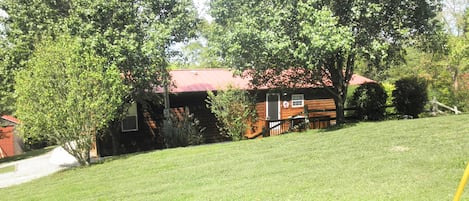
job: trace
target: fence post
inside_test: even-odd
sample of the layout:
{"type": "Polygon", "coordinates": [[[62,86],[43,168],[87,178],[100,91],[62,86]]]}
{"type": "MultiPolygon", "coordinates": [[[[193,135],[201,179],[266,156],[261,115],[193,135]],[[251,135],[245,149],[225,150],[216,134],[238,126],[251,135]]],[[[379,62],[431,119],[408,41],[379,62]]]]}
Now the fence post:
{"type": "Polygon", "coordinates": [[[456,107],[455,105],[453,109],[455,114],[457,115],[458,113],[457,105],[456,107]]]}
{"type": "Polygon", "coordinates": [[[263,137],[267,137],[270,136],[270,125],[269,120],[265,120],[264,122],[265,122],[263,129],[263,137]]]}
{"type": "Polygon", "coordinates": [[[305,120],[305,131],[306,131],[308,130],[310,125],[309,123],[309,119],[308,106],[306,105],[304,105],[304,114],[305,118],[304,116],[305,120]]]}
{"type": "Polygon", "coordinates": [[[432,115],[435,116],[437,115],[438,111],[438,105],[435,103],[437,102],[436,97],[433,97],[432,102],[431,100],[432,110],[432,115]]]}

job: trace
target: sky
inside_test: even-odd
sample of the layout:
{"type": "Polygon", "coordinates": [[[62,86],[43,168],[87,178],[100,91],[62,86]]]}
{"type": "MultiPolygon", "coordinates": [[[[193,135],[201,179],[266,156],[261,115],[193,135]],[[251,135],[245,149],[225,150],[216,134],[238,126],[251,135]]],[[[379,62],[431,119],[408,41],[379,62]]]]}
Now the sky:
{"type": "Polygon", "coordinates": [[[445,23],[447,23],[449,27],[448,28],[452,33],[456,35],[459,34],[457,29],[456,26],[456,21],[454,15],[454,13],[463,14],[465,9],[469,6],[469,0],[444,0],[443,3],[443,10],[442,14],[445,21],[445,23]]]}
{"type": "Polygon", "coordinates": [[[210,0],[193,0],[194,4],[198,11],[199,17],[206,20],[210,22],[214,20],[213,19],[208,13],[209,13],[209,4],[210,0]]]}

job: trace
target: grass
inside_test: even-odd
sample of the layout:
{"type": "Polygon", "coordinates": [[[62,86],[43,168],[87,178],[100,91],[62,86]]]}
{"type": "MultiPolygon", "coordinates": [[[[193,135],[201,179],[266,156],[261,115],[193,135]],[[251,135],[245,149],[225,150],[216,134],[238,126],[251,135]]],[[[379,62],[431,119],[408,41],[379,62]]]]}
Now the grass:
{"type": "Polygon", "coordinates": [[[20,160],[26,159],[44,154],[50,151],[56,147],[57,146],[51,146],[41,149],[32,150],[19,155],[17,155],[10,157],[0,159],[0,164],[3,163],[12,162],[20,160]]]}
{"type": "MultiPolygon", "coordinates": [[[[65,171],[21,185],[0,190],[3,200],[426,200],[451,200],[469,159],[469,115],[393,121],[375,123],[360,123],[341,129],[326,131],[313,131],[254,140],[157,151],[114,158],[101,164],[65,171]]],[[[465,194],[463,198],[468,199],[469,194],[465,194]]]]}
{"type": "Polygon", "coordinates": [[[9,166],[1,167],[0,168],[0,174],[11,172],[14,172],[16,169],[15,165],[7,165],[9,166]]]}

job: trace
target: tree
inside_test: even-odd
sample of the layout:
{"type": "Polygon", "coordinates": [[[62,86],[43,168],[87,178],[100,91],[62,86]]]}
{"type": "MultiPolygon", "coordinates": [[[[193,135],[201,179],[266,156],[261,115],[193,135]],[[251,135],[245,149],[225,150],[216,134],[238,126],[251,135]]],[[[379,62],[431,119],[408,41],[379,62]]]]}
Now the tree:
{"type": "Polygon", "coordinates": [[[401,61],[404,47],[411,38],[433,34],[438,25],[433,20],[439,8],[438,1],[423,1],[417,0],[395,1],[390,0],[386,1],[361,0],[357,1],[322,1],[312,0],[300,1],[296,0],[292,1],[272,0],[267,1],[253,0],[234,1],[224,0],[211,0],[211,14],[218,26],[217,32],[218,37],[208,39],[215,43],[226,63],[242,72],[249,69],[248,73],[253,77],[253,85],[263,85],[267,83],[275,83],[286,70],[300,72],[299,76],[295,76],[290,83],[320,83],[327,87],[327,80],[331,80],[332,88],[326,87],[334,97],[336,103],[338,124],[344,121],[344,106],[348,83],[355,69],[357,58],[363,58],[375,67],[386,66],[401,61]]]}
{"type": "Polygon", "coordinates": [[[195,35],[199,21],[196,17],[196,12],[190,0],[175,1],[169,0],[154,1],[150,0],[137,1],[131,0],[63,0],[45,1],[5,0],[0,2],[0,8],[8,12],[8,17],[2,18],[1,22],[7,27],[6,36],[11,49],[9,53],[12,59],[6,62],[9,69],[15,71],[21,69],[35,48],[35,43],[45,37],[54,37],[59,33],[68,32],[73,36],[77,36],[99,55],[107,59],[109,63],[116,65],[121,72],[125,72],[126,78],[126,83],[133,87],[130,95],[133,99],[147,89],[161,84],[161,76],[166,66],[167,60],[173,53],[167,49],[172,44],[186,40],[195,35]]]}
{"type": "Polygon", "coordinates": [[[52,35],[58,27],[59,21],[67,13],[63,11],[66,7],[66,0],[60,1],[61,0],[44,2],[40,1],[17,0],[4,0],[0,2],[0,9],[6,12],[8,16],[0,15],[0,26],[2,29],[0,39],[1,43],[0,45],[2,49],[0,53],[0,103],[5,113],[12,113],[14,110],[14,100],[13,96],[14,82],[14,73],[23,68],[27,60],[34,50],[34,43],[39,40],[44,35],[52,35]]]}
{"type": "Polygon", "coordinates": [[[124,84],[120,73],[116,66],[106,66],[106,59],[95,55],[96,53],[82,47],[79,39],[66,36],[61,36],[54,40],[46,40],[38,45],[24,69],[17,74],[15,88],[17,96],[17,115],[22,121],[21,127],[23,135],[27,138],[31,137],[35,139],[42,138],[52,141],[60,145],[77,159],[81,165],[89,164],[90,160],[89,153],[93,142],[99,130],[104,129],[108,123],[119,115],[117,109],[124,103],[122,98],[128,89],[124,84]]]}
{"type": "Polygon", "coordinates": [[[216,94],[211,91],[207,91],[208,95],[206,102],[207,102],[207,107],[211,109],[212,113],[214,114],[218,121],[217,126],[222,134],[229,137],[233,140],[240,140],[244,138],[244,135],[248,127],[246,122],[249,120],[254,120],[256,113],[253,104],[254,101],[250,100],[249,96],[247,91],[236,88],[232,86],[228,86],[227,90],[219,90],[216,94]]]}
{"type": "Polygon", "coordinates": [[[215,34],[214,30],[214,24],[206,21],[202,21],[200,22],[196,40],[192,40],[190,41],[182,47],[182,54],[176,57],[173,57],[171,65],[175,67],[172,68],[220,68],[224,67],[220,57],[214,48],[210,48],[207,38],[210,38],[212,34],[215,34]]]}
{"type": "MultiPolygon", "coordinates": [[[[147,101],[147,91],[151,90],[156,86],[161,86],[168,75],[167,70],[168,58],[175,54],[169,48],[172,44],[186,40],[195,35],[199,21],[196,16],[196,12],[191,0],[176,1],[172,0],[143,0],[139,1],[131,0],[54,0],[50,1],[4,0],[0,2],[0,8],[6,11],[8,17],[2,18],[2,23],[6,28],[6,39],[8,46],[6,59],[2,62],[8,73],[5,77],[11,77],[17,71],[22,70],[36,47],[36,43],[45,38],[54,38],[64,32],[80,38],[86,51],[91,51],[106,60],[106,67],[115,66],[125,77],[124,83],[129,86],[128,93],[123,95],[126,103],[137,101],[144,103],[147,101]]],[[[118,154],[118,137],[113,135],[114,154],[118,154]]],[[[5,91],[13,92],[14,81],[10,80],[5,91]]],[[[113,127],[113,134],[119,133],[117,123],[113,127]]],[[[125,104],[118,110],[122,113],[126,112],[125,104]]]]}

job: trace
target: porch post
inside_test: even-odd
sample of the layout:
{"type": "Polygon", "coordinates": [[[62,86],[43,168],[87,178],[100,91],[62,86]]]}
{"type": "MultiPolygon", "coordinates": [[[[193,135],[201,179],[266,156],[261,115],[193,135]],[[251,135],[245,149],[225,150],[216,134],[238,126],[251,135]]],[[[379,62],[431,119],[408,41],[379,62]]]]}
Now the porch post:
{"type": "Polygon", "coordinates": [[[305,118],[304,116],[305,120],[305,131],[306,131],[308,130],[310,125],[309,123],[309,119],[308,106],[306,105],[304,105],[304,114],[305,118]]]}

